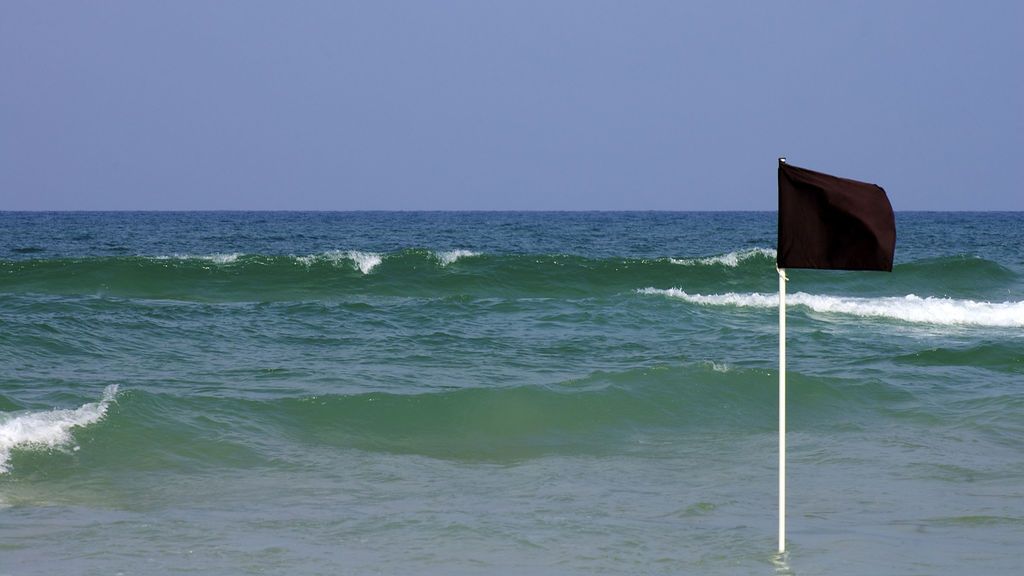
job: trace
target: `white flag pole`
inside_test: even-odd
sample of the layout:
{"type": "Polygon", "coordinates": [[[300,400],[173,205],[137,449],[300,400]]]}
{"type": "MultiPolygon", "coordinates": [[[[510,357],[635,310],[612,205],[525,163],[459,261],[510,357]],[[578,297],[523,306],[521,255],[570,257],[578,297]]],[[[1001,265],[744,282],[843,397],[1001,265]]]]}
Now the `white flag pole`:
{"type": "Polygon", "coordinates": [[[779,277],[779,468],[779,535],[778,550],[780,554],[785,552],[786,483],[786,283],[788,279],[784,269],[777,269],[779,277]]]}
{"type": "MultiPolygon", "coordinates": [[[[788,279],[784,268],[777,268],[779,279],[779,407],[779,463],[778,467],[779,493],[779,506],[778,549],[780,556],[785,550],[786,475],[786,335],[786,283],[788,279]]],[[[779,163],[785,163],[787,158],[779,157],[779,163]]]]}

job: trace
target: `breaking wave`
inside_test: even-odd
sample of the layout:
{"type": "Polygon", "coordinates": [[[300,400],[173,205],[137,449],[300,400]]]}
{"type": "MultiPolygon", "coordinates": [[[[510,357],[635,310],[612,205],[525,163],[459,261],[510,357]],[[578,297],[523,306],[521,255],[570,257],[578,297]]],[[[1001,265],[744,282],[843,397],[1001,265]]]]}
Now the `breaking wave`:
{"type": "Polygon", "coordinates": [[[308,267],[314,264],[321,263],[330,264],[335,266],[345,264],[352,265],[363,274],[368,274],[383,261],[383,257],[379,254],[371,252],[355,251],[347,251],[333,250],[321,254],[317,254],[295,257],[297,262],[308,267]]]}
{"type": "Polygon", "coordinates": [[[100,402],[88,403],[76,409],[56,409],[48,411],[26,411],[0,414],[0,473],[9,472],[9,462],[13,449],[52,449],[69,446],[73,441],[72,432],[74,428],[87,426],[101,420],[105,415],[110,404],[116,400],[118,386],[114,384],[106,387],[100,402]]]}
{"type": "MultiPolygon", "coordinates": [[[[787,296],[787,304],[806,307],[816,312],[852,315],[860,317],[890,319],[913,323],[997,327],[1024,327],[1024,302],[980,302],[971,300],[935,297],[920,297],[913,294],[899,297],[878,297],[872,298],[817,295],[798,292],[787,296]]],[[[677,288],[663,289],[645,288],[637,291],[642,294],[662,295],[700,305],[763,308],[777,307],[779,302],[778,294],[754,293],[691,294],[677,288]]]]}
{"type": "Polygon", "coordinates": [[[241,253],[216,253],[214,254],[204,255],[176,254],[168,256],[156,256],[152,258],[155,260],[170,260],[187,261],[191,260],[202,261],[223,265],[236,263],[242,255],[241,253]]]}
{"type": "Polygon", "coordinates": [[[479,253],[461,249],[454,250],[435,252],[434,254],[443,267],[451,264],[462,258],[466,258],[480,256],[479,253]]]}
{"type": "Polygon", "coordinates": [[[705,265],[703,266],[722,265],[732,268],[739,266],[741,262],[754,258],[765,259],[775,259],[777,253],[775,249],[771,248],[759,248],[761,247],[730,252],[722,255],[699,258],[676,259],[672,258],[669,259],[672,263],[681,265],[690,266],[705,265]]]}

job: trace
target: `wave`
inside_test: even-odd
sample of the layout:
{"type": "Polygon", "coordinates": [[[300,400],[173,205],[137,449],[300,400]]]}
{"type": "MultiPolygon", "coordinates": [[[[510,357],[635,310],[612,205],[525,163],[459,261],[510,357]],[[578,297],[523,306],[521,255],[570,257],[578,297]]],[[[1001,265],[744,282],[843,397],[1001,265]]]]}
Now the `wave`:
{"type": "MultiPolygon", "coordinates": [[[[771,430],[778,424],[775,409],[777,376],[775,370],[740,366],[709,360],[672,366],[660,365],[617,371],[597,371],[579,378],[551,384],[448,389],[411,393],[379,392],[272,399],[259,404],[270,417],[301,435],[311,434],[322,440],[326,431],[339,443],[365,446],[430,444],[432,439],[445,438],[445,445],[518,444],[549,441],[557,443],[607,439],[606,434],[629,441],[629,431],[729,429],[739,433],[758,433],[771,430]]],[[[804,393],[792,399],[793,405],[804,410],[804,421],[830,424],[836,414],[860,409],[882,413],[895,401],[909,399],[912,393],[877,379],[809,376],[791,371],[790,376],[804,393]]]]}
{"type": "MultiPolygon", "coordinates": [[[[993,327],[1024,327],[1024,302],[1007,302],[997,303],[948,298],[920,297],[913,294],[900,297],[882,297],[870,298],[817,295],[798,292],[787,296],[787,305],[802,306],[816,312],[831,314],[842,314],[868,318],[892,319],[912,323],[993,327]]],[[[754,293],[690,294],[678,288],[660,289],[650,287],[638,290],[640,294],[662,295],[701,305],[764,308],[778,308],[779,299],[777,294],[754,293]]]]}
{"type": "Polygon", "coordinates": [[[690,266],[702,265],[707,266],[720,265],[732,268],[736,268],[743,262],[752,259],[765,259],[774,260],[777,254],[776,250],[772,248],[752,248],[743,250],[730,252],[726,254],[700,258],[695,258],[679,259],[671,258],[668,260],[675,264],[690,266]]]}
{"type": "MultiPolygon", "coordinates": [[[[203,255],[137,256],[0,260],[0,293],[17,292],[119,296],[134,298],[212,301],[249,301],[314,300],[352,293],[376,293],[401,296],[474,295],[485,297],[576,297],[609,296],[633,292],[637,286],[686,286],[695,293],[759,293],[775,286],[774,249],[759,247],[726,252],[720,255],[695,258],[589,257],[559,254],[489,254],[466,249],[437,250],[409,249],[392,252],[333,250],[304,255],[269,255],[228,252],[203,255]]],[[[985,259],[956,256],[898,265],[898,273],[869,279],[856,274],[805,275],[800,284],[828,291],[874,295],[887,292],[981,298],[1020,290],[1018,273],[985,259]]]]}
{"type": "Polygon", "coordinates": [[[434,254],[443,267],[452,264],[460,259],[481,256],[481,254],[476,252],[460,249],[436,252],[434,254]]]}
{"type": "MultiPolygon", "coordinates": [[[[728,366],[713,362],[699,362],[680,366],[652,366],[614,372],[598,371],[577,379],[545,385],[474,387],[401,393],[386,391],[244,400],[236,398],[192,396],[184,398],[170,394],[133,391],[120,415],[120,427],[156,439],[165,426],[181,434],[180,447],[166,446],[167,451],[202,445],[204,436],[224,437],[228,430],[244,430],[244,442],[252,447],[281,442],[321,445],[372,452],[409,453],[439,458],[500,460],[535,457],[554,452],[587,453],[628,450],[646,438],[684,438],[693,433],[764,434],[776,426],[774,373],[767,369],[728,366]],[[196,414],[217,413],[217,419],[197,425],[217,428],[193,428],[196,414]],[[190,422],[190,426],[179,425],[176,420],[190,422]]],[[[791,371],[791,379],[807,393],[792,400],[803,424],[832,426],[837,414],[864,411],[868,417],[910,394],[878,380],[808,377],[791,371]]],[[[207,446],[221,459],[224,447],[207,446]]],[[[204,457],[188,449],[188,457],[204,457]]],[[[103,441],[117,441],[110,433],[103,441]]]]}
{"type": "Polygon", "coordinates": [[[168,256],[154,256],[153,260],[170,260],[189,261],[191,260],[209,262],[222,265],[235,263],[243,255],[240,253],[214,253],[216,254],[204,255],[176,254],[168,256]]]}
{"type": "Polygon", "coordinates": [[[353,266],[363,274],[368,274],[383,261],[383,255],[374,252],[352,251],[345,251],[333,250],[325,253],[294,257],[295,261],[307,267],[317,264],[323,264],[340,265],[345,264],[353,266]]]}
{"type": "MultiPolygon", "coordinates": [[[[706,361],[671,366],[659,365],[612,372],[601,371],[551,384],[437,389],[403,393],[380,391],[349,394],[293,395],[259,398],[226,396],[217,392],[186,394],[136,388],[117,397],[118,411],[105,417],[117,419],[110,426],[90,427],[74,434],[82,442],[82,465],[108,469],[182,467],[192,469],[259,466],[294,452],[297,445],[424,456],[443,459],[502,461],[539,457],[554,453],[591,454],[628,451],[645,442],[700,442],[700,435],[770,435],[777,426],[775,371],[706,361]]],[[[846,378],[813,376],[791,371],[790,379],[802,393],[791,398],[795,424],[804,429],[833,428],[836,420],[856,414],[859,421],[893,417],[890,406],[913,404],[914,392],[877,378],[846,378]]],[[[116,387],[107,389],[101,402],[87,404],[78,409],[16,414],[4,423],[3,462],[6,470],[12,449],[69,447],[74,441],[72,432],[103,419],[116,395],[116,387]]],[[[914,419],[931,408],[924,406],[895,415],[914,419]]],[[[45,459],[37,466],[58,468],[61,462],[45,459]]]]}
{"type": "Polygon", "coordinates": [[[232,254],[73,258],[0,261],[0,293],[27,293],[96,295],[134,298],[207,301],[262,301],[330,299],[342,295],[371,293],[396,296],[479,295],[483,297],[530,296],[587,296],[628,292],[635,288],[638,276],[652,282],[672,282],[679,279],[679,268],[666,260],[623,258],[590,258],[568,255],[487,254],[466,249],[440,250],[409,249],[390,253],[349,250],[334,250],[305,255],[232,254]]]}
{"type": "Polygon", "coordinates": [[[913,365],[928,366],[965,366],[1009,373],[1024,374],[1024,357],[1021,356],[1019,346],[1009,343],[995,341],[961,347],[948,346],[931,348],[900,355],[893,358],[896,362],[913,365]]]}
{"type": "MultiPolygon", "coordinates": [[[[307,267],[317,264],[326,264],[336,266],[352,265],[364,275],[370,273],[386,259],[400,259],[405,255],[418,253],[421,251],[405,251],[409,254],[398,253],[386,255],[374,252],[351,250],[346,251],[332,250],[322,253],[294,257],[295,261],[307,267]]],[[[447,266],[461,259],[480,256],[480,253],[462,249],[444,251],[435,251],[431,253],[434,259],[442,266],[447,266]]]]}
{"type": "Polygon", "coordinates": [[[72,430],[76,428],[87,426],[103,419],[110,404],[116,400],[118,385],[107,386],[99,402],[85,404],[76,409],[56,409],[48,411],[28,411],[0,414],[0,473],[9,472],[9,461],[13,450],[52,449],[67,446],[73,442],[72,430]]]}
{"type": "Polygon", "coordinates": [[[897,271],[907,274],[913,274],[920,273],[944,277],[955,276],[974,281],[987,278],[1001,280],[1012,278],[1016,276],[1014,272],[999,263],[976,256],[967,254],[927,258],[901,264],[896,267],[897,271]]]}

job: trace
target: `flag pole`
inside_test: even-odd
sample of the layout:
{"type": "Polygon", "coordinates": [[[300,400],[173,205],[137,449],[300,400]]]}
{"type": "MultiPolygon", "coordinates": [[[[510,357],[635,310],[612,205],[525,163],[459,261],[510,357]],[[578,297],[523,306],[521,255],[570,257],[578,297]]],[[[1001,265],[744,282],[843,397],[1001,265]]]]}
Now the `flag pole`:
{"type": "Polygon", "coordinates": [[[778,531],[779,535],[778,550],[781,555],[785,551],[786,489],[786,283],[788,279],[784,269],[777,268],[779,279],[779,433],[779,522],[778,531]]]}
{"type": "MultiPolygon", "coordinates": [[[[788,279],[784,268],[777,268],[779,279],[779,407],[779,453],[778,478],[779,484],[778,551],[780,555],[785,553],[786,513],[786,283],[788,279]]],[[[786,157],[779,157],[780,164],[786,163],[786,157]]]]}

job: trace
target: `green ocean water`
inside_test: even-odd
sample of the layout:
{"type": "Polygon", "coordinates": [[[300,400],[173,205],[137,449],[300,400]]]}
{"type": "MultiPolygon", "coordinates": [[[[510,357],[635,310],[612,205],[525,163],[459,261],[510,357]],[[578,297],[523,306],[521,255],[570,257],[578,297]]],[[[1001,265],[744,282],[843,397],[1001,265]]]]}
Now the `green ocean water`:
{"type": "Polygon", "coordinates": [[[776,559],[777,289],[774,213],[0,213],[0,574],[1019,574],[1024,566],[1024,250],[1024,213],[900,213],[893,274],[789,270],[789,556],[776,559]]]}

